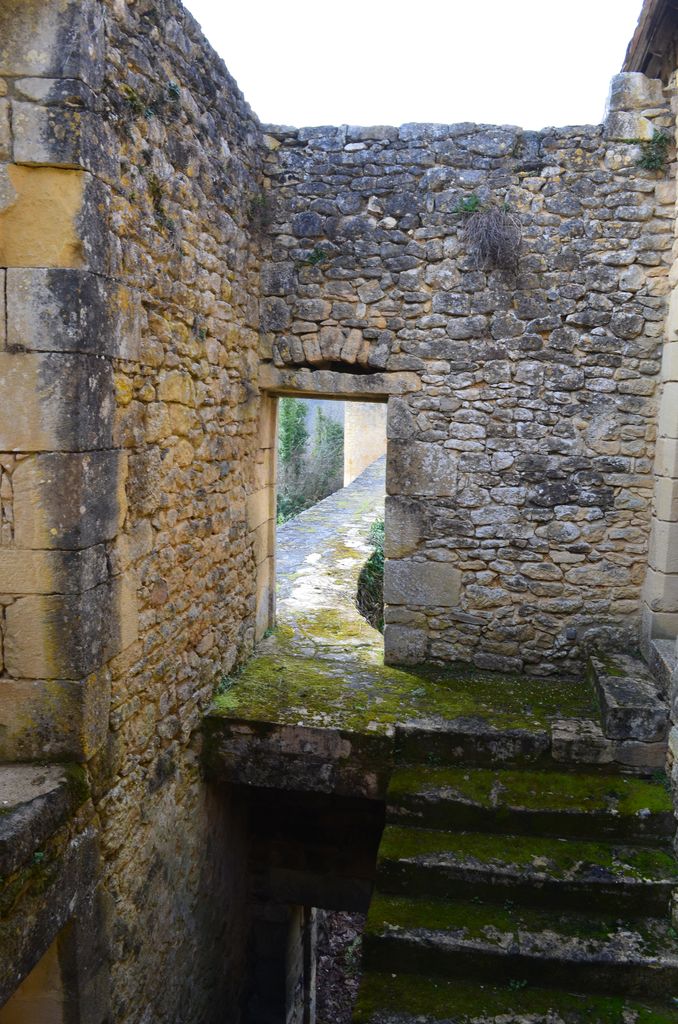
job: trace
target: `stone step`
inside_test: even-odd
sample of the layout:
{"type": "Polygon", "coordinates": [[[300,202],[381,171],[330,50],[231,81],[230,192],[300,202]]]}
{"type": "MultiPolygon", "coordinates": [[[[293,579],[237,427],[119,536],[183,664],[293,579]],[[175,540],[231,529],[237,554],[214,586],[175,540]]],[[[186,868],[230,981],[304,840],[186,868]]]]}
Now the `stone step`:
{"type": "Polygon", "coordinates": [[[623,906],[625,915],[665,916],[672,892],[678,884],[678,865],[669,850],[609,843],[536,836],[499,835],[467,832],[452,833],[436,830],[388,825],[384,831],[378,857],[377,887],[380,892],[418,896],[481,898],[499,900],[508,898],[528,904],[590,908],[593,902],[601,911],[623,906]]]}
{"type": "Polygon", "coordinates": [[[515,978],[505,985],[498,985],[389,971],[384,973],[369,971],[363,975],[352,1024],[675,1024],[678,1019],[678,1006],[670,1000],[663,1006],[654,1006],[616,996],[599,996],[525,986],[525,979],[515,978]]]}
{"type": "Polygon", "coordinates": [[[415,899],[377,894],[371,904],[364,939],[364,962],[368,969],[442,975],[507,983],[515,977],[536,984],[655,999],[665,998],[678,991],[678,943],[667,919],[627,922],[597,914],[548,911],[513,905],[510,900],[501,905],[481,901],[415,899]]]}
{"type": "Polygon", "coordinates": [[[497,728],[481,718],[460,718],[447,721],[416,721],[400,724],[396,728],[395,753],[397,763],[404,764],[420,763],[429,765],[462,764],[470,766],[513,765],[528,765],[549,764],[551,749],[550,728],[497,728]]]}
{"type": "Polygon", "coordinates": [[[634,842],[670,838],[676,829],[670,792],[661,782],[617,774],[585,773],[507,769],[410,766],[397,768],[392,775],[387,796],[387,820],[392,823],[461,830],[625,839],[634,842]]]}

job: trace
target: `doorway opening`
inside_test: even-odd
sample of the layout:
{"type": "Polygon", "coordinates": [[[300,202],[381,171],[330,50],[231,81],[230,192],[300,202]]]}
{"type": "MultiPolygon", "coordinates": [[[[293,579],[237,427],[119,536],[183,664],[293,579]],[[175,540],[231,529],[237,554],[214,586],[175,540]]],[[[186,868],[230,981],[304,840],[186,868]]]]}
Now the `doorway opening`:
{"type": "Polygon", "coordinates": [[[304,634],[315,645],[335,646],[374,643],[383,651],[382,638],[370,634],[383,632],[383,560],[386,436],[386,404],[295,397],[280,398],[278,411],[275,556],[276,576],[276,619],[279,626],[304,634]]]}

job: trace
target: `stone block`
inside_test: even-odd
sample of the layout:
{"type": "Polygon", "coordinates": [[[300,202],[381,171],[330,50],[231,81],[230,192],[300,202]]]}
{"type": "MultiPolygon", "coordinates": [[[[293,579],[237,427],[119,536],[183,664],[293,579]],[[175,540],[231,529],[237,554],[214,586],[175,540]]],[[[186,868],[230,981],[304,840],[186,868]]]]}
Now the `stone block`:
{"type": "Polygon", "coordinates": [[[385,534],[384,553],[386,558],[395,559],[403,558],[414,553],[419,546],[425,534],[426,524],[426,513],[423,503],[410,499],[393,496],[388,496],[385,502],[385,534]]]}
{"type": "Polygon", "coordinates": [[[663,82],[659,79],[652,79],[639,72],[623,72],[614,76],[611,81],[607,102],[607,111],[629,111],[660,107],[664,106],[666,102],[663,93],[663,82]]]}
{"type": "Polygon", "coordinates": [[[35,266],[78,267],[84,265],[79,223],[85,200],[86,177],[83,171],[46,167],[25,167],[12,164],[3,167],[0,185],[0,264],[7,266],[35,266]]]}
{"type": "Polygon", "coordinates": [[[631,657],[615,654],[610,658],[590,657],[597,694],[600,702],[604,735],[611,739],[651,743],[664,741],[668,733],[668,706],[659,693],[657,684],[652,678],[643,663],[631,657]],[[617,672],[627,673],[618,676],[617,672]]]}
{"type": "Polygon", "coordinates": [[[17,547],[33,549],[79,549],[88,548],[114,538],[118,532],[126,512],[125,483],[127,475],[126,455],[118,451],[93,451],[86,453],[52,453],[36,455],[18,462],[13,474],[13,487],[15,530],[14,537],[17,547]]]}
{"type": "Polygon", "coordinates": [[[46,165],[65,168],[81,168],[103,176],[107,181],[113,181],[118,170],[117,147],[106,122],[97,114],[77,108],[54,106],[44,106],[14,100],[12,106],[13,159],[15,163],[27,165],[46,165]]]}
{"type": "Polygon", "coordinates": [[[657,440],[655,456],[655,471],[658,476],[674,478],[678,479],[678,440],[671,438],[660,438],[657,440]]]}
{"type": "Polygon", "coordinates": [[[384,628],[384,660],[387,665],[416,665],[425,661],[427,653],[427,635],[424,630],[409,628],[403,625],[387,624],[384,628]]]}
{"type": "Polygon", "coordinates": [[[258,565],[267,558],[271,557],[275,543],[275,519],[270,519],[260,525],[253,531],[252,535],[255,563],[258,565]]]}
{"type": "Polygon", "coordinates": [[[454,607],[459,604],[461,584],[461,572],[449,563],[426,561],[418,561],[412,558],[386,559],[384,569],[384,600],[386,604],[405,605],[429,607],[454,607]]]}
{"type": "Polygon", "coordinates": [[[678,341],[668,341],[663,345],[662,358],[662,381],[678,381],[678,341]]]}
{"type": "Polygon", "coordinates": [[[12,348],[51,352],[79,352],[134,360],[139,358],[141,305],[139,294],[127,288],[85,271],[72,269],[12,268],[7,271],[7,344],[12,348]]]}
{"type": "Polygon", "coordinates": [[[594,721],[574,719],[564,719],[553,722],[551,729],[552,756],[556,762],[582,764],[610,764],[613,760],[613,746],[610,740],[605,737],[599,725],[594,721]]]}
{"type": "Polygon", "coordinates": [[[136,639],[137,631],[135,590],[129,581],[123,579],[97,586],[80,594],[18,597],[6,610],[5,665],[8,675],[16,679],[79,679],[97,670],[136,639]]]}
{"type": "Polygon", "coordinates": [[[30,76],[66,79],[79,79],[94,87],[102,85],[104,72],[104,28],[103,9],[96,0],[3,0],[0,16],[0,76],[30,76]]]}
{"type": "Polygon", "coordinates": [[[253,531],[269,520],[275,518],[275,495],[273,487],[267,487],[257,491],[247,497],[247,512],[248,530],[253,531]]]}
{"type": "Polygon", "coordinates": [[[453,497],[456,492],[458,469],[458,460],[454,453],[437,444],[414,441],[394,440],[388,445],[387,456],[386,489],[389,495],[424,495],[453,497]]]}
{"type": "Polygon", "coordinates": [[[61,759],[87,761],[96,753],[107,737],[111,687],[110,678],[106,671],[90,675],[81,681],[63,680],[13,680],[4,678],[0,682],[0,761],[45,761],[61,759]]]}
{"type": "Polygon", "coordinates": [[[107,579],[108,573],[105,546],[99,545],[87,549],[76,551],[19,549],[0,546],[0,586],[4,595],[40,595],[77,593],[97,586],[107,579]]]}
{"type": "Polygon", "coordinates": [[[635,141],[648,141],[654,136],[654,129],[651,121],[640,113],[619,111],[610,111],[604,123],[604,132],[605,138],[611,141],[620,141],[624,142],[635,141]]]}
{"type": "Polygon", "coordinates": [[[275,619],[275,560],[271,557],[266,559],[257,566],[256,579],[256,611],[255,634],[256,641],[261,639],[266,631],[273,626],[275,619]]]}
{"type": "Polygon", "coordinates": [[[649,568],[647,573],[643,590],[643,598],[652,611],[671,612],[678,612],[678,574],[670,575],[649,568]]]}
{"type": "Polygon", "coordinates": [[[660,436],[674,439],[678,438],[678,382],[669,381],[664,384],[661,400],[658,425],[658,431],[660,436]]]}
{"type": "Polygon", "coordinates": [[[417,430],[415,417],[407,402],[396,397],[391,397],[388,402],[387,409],[387,438],[410,440],[415,435],[417,430]]]}
{"type": "Polygon", "coordinates": [[[663,573],[670,574],[678,573],[678,522],[669,522],[655,519],[652,525],[649,554],[648,559],[650,567],[663,573]]]}
{"type": "Polygon", "coordinates": [[[112,446],[113,394],[112,368],[109,362],[84,355],[41,353],[13,353],[0,351],[0,450],[20,452],[61,451],[79,451],[108,448],[112,446]]]}
{"type": "Polygon", "coordinates": [[[10,109],[9,101],[5,99],[0,99],[0,161],[11,161],[11,138],[10,117],[9,115],[10,109]]]}
{"type": "Polygon", "coordinates": [[[655,512],[658,519],[668,521],[678,521],[678,479],[674,479],[667,477],[655,477],[655,512]]]}
{"type": "Polygon", "coordinates": [[[667,639],[674,639],[678,637],[678,612],[653,612],[649,609],[646,609],[643,626],[645,631],[650,638],[667,639]]]}

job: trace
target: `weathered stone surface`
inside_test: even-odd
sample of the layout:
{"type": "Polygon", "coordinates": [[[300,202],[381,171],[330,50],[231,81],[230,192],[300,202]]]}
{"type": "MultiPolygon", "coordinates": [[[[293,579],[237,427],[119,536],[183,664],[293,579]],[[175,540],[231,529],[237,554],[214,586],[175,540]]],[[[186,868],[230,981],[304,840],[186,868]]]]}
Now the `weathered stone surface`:
{"type": "Polygon", "coordinates": [[[450,564],[404,558],[405,559],[387,559],[384,568],[384,598],[387,604],[402,604],[429,607],[453,607],[458,605],[460,598],[461,574],[459,570],[450,564]]]}
{"type": "Polygon", "coordinates": [[[118,173],[113,143],[108,126],[97,116],[81,109],[57,106],[40,106],[34,103],[12,101],[13,158],[15,163],[26,165],[46,165],[65,168],[81,168],[101,175],[109,181],[118,173]]]}
{"type": "Polygon", "coordinates": [[[384,628],[385,660],[387,664],[400,665],[415,665],[423,663],[426,659],[428,647],[428,639],[425,630],[411,628],[406,626],[391,624],[386,624],[384,628]]]}
{"type": "Polygon", "coordinates": [[[7,0],[3,14],[3,36],[0,42],[0,75],[20,75],[82,80],[92,86],[101,85],[104,68],[104,36],[103,13],[98,4],[92,0],[7,0]]]}
{"type": "Polygon", "coordinates": [[[15,548],[0,547],[0,576],[2,580],[3,592],[9,595],[54,594],[78,593],[92,588],[104,582],[109,577],[105,549],[103,544],[80,551],[40,551],[15,548]]]}
{"type": "Polygon", "coordinates": [[[0,760],[5,761],[30,761],[50,759],[88,761],[105,741],[108,730],[108,713],[110,701],[110,676],[105,672],[93,674],[82,680],[3,679],[0,689],[0,723],[3,727],[0,742],[0,760]]]}
{"type": "Polygon", "coordinates": [[[112,370],[108,362],[83,355],[17,353],[3,352],[0,358],[0,450],[28,452],[51,451],[81,451],[112,447],[113,394],[112,370]]]}
{"type": "Polygon", "coordinates": [[[387,455],[387,490],[389,494],[420,495],[453,497],[456,491],[458,472],[458,459],[456,455],[438,445],[413,441],[407,442],[395,440],[389,444],[387,455]]]}
{"type": "Polygon", "coordinates": [[[140,343],[140,301],[138,295],[123,286],[116,285],[99,276],[78,270],[10,269],[7,275],[7,343],[11,348],[51,352],[77,352],[133,359],[138,358],[140,343]]]}
{"type": "Polygon", "coordinates": [[[660,79],[652,79],[638,72],[624,72],[614,76],[611,81],[607,104],[608,111],[624,111],[641,110],[662,106],[664,102],[662,83],[660,79]]]}
{"type": "Polygon", "coordinates": [[[616,740],[631,740],[643,743],[654,743],[667,740],[669,722],[669,708],[658,691],[658,686],[642,662],[629,656],[617,654],[606,660],[593,655],[590,659],[601,707],[604,734],[609,738],[616,740]]]}
{"type": "Polygon", "coordinates": [[[124,520],[126,509],[125,486],[127,466],[124,454],[114,450],[82,453],[48,453],[32,456],[19,462],[13,473],[14,535],[17,547],[35,549],[51,548],[72,549],[88,548],[114,538],[124,520]]]}

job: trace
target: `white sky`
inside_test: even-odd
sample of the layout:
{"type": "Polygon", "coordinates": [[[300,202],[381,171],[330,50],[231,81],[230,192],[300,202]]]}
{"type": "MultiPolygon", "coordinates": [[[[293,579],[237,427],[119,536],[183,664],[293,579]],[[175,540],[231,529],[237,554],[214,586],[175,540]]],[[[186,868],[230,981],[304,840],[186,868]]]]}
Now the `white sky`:
{"type": "Polygon", "coordinates": [[[619,70],[642,5],[641,0],[420,0],[331,0],[255,0],[238,4],[215,0],[184,0],[262,121],[303,126],[326,124],[399,124],[410,121],[510,123],[533,129],[554,125],[594,123],[601,121],[610,78],[619,70]]]}

